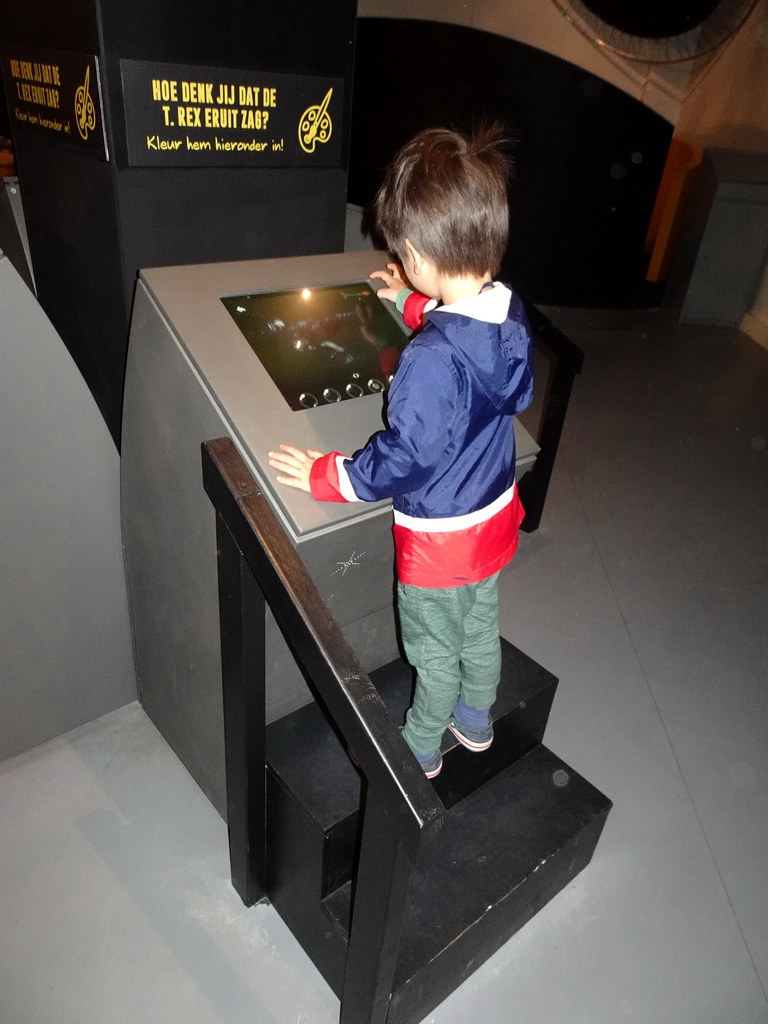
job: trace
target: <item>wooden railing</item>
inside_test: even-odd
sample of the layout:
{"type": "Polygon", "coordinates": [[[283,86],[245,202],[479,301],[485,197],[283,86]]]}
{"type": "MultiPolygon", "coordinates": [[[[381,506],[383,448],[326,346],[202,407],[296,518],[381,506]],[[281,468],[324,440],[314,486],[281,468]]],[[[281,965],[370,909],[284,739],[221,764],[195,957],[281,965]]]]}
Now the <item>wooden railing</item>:
{"type": "Polygon", "coordinates": [[[227,802],[232,883],[247,906],[266,896],[265,761],[265,674],[264,637],[265,603],[269,608],[367,782],[361,844],[341,1013],[341,1024],[381,1024],[386,1018],[412,865],[420,848],[438,836],[445,809],[384,707],[381,700],[229,437],[203,444],[204,486],[216,510],[226,753],[227,802]]]}

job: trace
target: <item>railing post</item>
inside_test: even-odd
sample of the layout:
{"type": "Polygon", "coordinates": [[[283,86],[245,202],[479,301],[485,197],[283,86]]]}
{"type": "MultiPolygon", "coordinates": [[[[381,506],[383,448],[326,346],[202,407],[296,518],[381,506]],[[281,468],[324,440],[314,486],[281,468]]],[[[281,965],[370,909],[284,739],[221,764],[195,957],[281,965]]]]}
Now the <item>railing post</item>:
{"type": "Polygon", "coordinates": [[[412,862],[395,833],[384,809],[369,785],[366,796],[360,856],[353,903],[348,957],[341,1007],[340,1024],[386,1024],[412,867],[412,862]]]}
{"type": "Polygon", "coordinates": [[[535,532],[539,527],[566,416],[575,377],[580,373],[583,365],[583,354],[573,342],[553,325],[536,307],[527,307],[530,320],[535,338],[547,346],[556,358],[544,405],[544,411],[537,440],[540,448],[535,464],[519,481],[519,494],[526,512],[521,528],[524,532],[535,532]]]}
{"type": "Polygon", "coordinates": [[[238,547],[221,517],[217,514],[217,540],[226,766],[227,814],[232,884],[245,905],[249,906],[266,895],[265,698],[265,656],[264,652],[265,602],[264,596],[238,547]]]}
{"type": "Polygon", "coordinates": [[[520,495],[527,514],[520,528],[526,532],[535,532],[539,527],[559,445],[575,375],[573,370],[564,359],[559,358],[554,369],[548,402],[539,440],[540,450],[533,468],[520,480],[520,495]]]}

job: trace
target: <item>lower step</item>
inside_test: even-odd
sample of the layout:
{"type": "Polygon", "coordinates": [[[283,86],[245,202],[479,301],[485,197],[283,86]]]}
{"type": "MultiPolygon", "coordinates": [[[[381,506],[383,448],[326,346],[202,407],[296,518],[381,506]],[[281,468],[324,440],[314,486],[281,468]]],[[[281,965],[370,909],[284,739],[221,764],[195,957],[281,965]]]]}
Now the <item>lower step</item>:
{"type": "MultiPolygon", "coordinates": [[[[414,866],[387,1024],[417,1024],[548,902],[589,863],[611,805],[610,800],[541,745],[448,811],[438,843],[414,866]]],[[[323,901],[327,911],[340,931],[348,932],[351,910],[351,885],[347,883],[323,901]]]]}

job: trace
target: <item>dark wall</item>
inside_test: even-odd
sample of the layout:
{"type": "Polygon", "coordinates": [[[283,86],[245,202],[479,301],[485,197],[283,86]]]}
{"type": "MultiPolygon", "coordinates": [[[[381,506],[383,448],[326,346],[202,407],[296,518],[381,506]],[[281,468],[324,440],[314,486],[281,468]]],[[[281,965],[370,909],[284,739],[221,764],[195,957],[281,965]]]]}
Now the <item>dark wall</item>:
{"type": "Polygon", "coordinates": [[[21,42],[26,42],[45,49],[89,53],[97,53],[98,35],[95,9],[93,0],[73,0],[64,4],[58,0],[31,0],[31,2],[16,5],[4,4],[0,10],[3,42],[5,46],[21,42]]]}
{"type": "Polygon", "coordinates": [[[124,281],[118,214],[115,198],[115,179],[111,165],[90,156],[75,152],[34,133],[17,131],[14,139],[19,180],[39,301],[67,346],[91,390],[115,440],[118,440],[130,300],[124,281]]]}
{"type": "Polygon", "coordinates": [[[500,120],[515,138],[516,173],[511,193],[511,239],[503,273],[524,295],[536,303],[610,307],[656,304],[660,296],[643,282],[647,264],[643,244],[673,127],[642,103],[578,67],[532,47],[502,37],[459,26],[407,20],[361,19],[358,26],[349,193],[351,202],[367,206],[381,181],[382,170],[399,146],[420,128],[443,124],[465,130],[481,120],[500,120]]]}
{"type": "Polygon", "coordinates": [[[2,5],[0,31],[5,44],[95,54],[100,58],[110,162],[76,151],[26,129],[15,132],[18,171],[40,301],[67,345],[91,389],[115,439],[119,441],[123,380],[131,303],[137,272],[142,267],[337,251],[343,248],[348,146],[343,145],[341,166],[333,168],[176,167],[142,168],[127,165],[120,58],[340,78],[345,80],[345,123],[339,129],[348,140],[355,13],[355,0],[339,0],[331,6],[300,0],[131,0],[27,0],[24,5],[2,5]]]}
{"type": "Polygon", "coordinates": [[[0,76],[0,135],[8,138],[12,138],[11,122],[8,113],[4,83],[2,76],[0,76]]]}

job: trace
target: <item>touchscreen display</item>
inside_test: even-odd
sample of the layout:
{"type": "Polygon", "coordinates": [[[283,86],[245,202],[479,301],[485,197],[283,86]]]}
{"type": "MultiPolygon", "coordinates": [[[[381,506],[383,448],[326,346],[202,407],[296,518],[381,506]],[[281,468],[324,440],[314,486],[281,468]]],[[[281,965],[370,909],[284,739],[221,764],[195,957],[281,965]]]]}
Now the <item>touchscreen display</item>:
{"type": "Polygon", "coordinates": [[[338,285],[305,288],[278,292],[225,296],[221,300],[291,408],[297,411],[383,392],[387,389],[395,371],[400,354],[409,338],[385,308],[369,282],[361,281],[338,285]]]}

